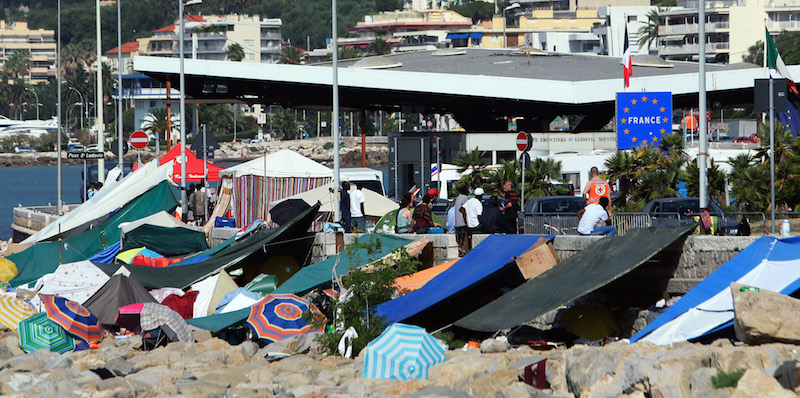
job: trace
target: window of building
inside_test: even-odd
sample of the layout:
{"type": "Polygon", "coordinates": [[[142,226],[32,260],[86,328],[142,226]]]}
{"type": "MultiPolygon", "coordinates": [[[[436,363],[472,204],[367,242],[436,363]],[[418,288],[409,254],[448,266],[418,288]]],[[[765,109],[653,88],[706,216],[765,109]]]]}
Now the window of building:
{"type": "Polygon", "coordinates": [[[150,108],[154,108],[156,105],[156,101],[152,100],[150,102],[150,108]]]}
{"type": "Polygon", "coordinates": [[[251,53],[246,53],[245,55],[245,59],[248,60],[254,60],[255,58],[255,54],[251,53]]]}
{"type": "Polygon", "coordinates": [[[251,39],[245,39],[244,41],[244,45],[247,46],[251,46],[251,47],[255,45],[255,40],[251,39]]]}
{"type": "Polygon", "coordinates": [[[635,22],[639,21],[636,15],[628,15],[627,17],[628,23],[635,22]]]}

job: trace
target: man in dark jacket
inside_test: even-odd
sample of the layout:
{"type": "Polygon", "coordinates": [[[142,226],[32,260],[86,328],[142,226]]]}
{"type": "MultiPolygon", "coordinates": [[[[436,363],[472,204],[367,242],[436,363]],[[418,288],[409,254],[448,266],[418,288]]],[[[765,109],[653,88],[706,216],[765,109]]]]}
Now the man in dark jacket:
{"type": "Polygon", "coordinates": [[[499,203],[497,196],[493,196],[489,198],[489,204],[484,204],[483,213],[481,219],[481,233],[488,234],[501,233],[505,233],[505,221],[499,203]]]}
{"type": "Polygon", "coordinates": [[[348,181],[342,182],[340,197],[340,207],[341,219],[342,225],[346,232],[348,233],[352,232],[351,218],[350,207],[350,194],[349,196],[350,185],[348,181]]]}

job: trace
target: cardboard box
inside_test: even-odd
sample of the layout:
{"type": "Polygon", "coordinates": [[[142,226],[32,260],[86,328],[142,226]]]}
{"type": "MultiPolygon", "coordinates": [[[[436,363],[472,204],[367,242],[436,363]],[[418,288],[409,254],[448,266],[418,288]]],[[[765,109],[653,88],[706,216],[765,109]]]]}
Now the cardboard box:
{"type": "Polygon", "coordinates": [[[533,246],[516,259],[516,263],[521,273],[526,280],[530,280],[558,264],[558,257],[551,243],[545,238],[540,238],[533,246]]]}

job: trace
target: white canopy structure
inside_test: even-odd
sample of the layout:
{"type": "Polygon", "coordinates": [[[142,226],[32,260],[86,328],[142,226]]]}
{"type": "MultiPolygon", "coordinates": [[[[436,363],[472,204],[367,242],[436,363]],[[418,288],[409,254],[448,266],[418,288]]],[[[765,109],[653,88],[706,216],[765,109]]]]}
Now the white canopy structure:
{"type": "Polygon", "coordinates": [[[246,175],[254,175],[264,177],[282,178],[293,177],[318,178],[333,178],[333,170],[319,163],[305,157],[291,150],[282,150],[226,169],[218,173],[222,176],[229,176],[238,177],[246,175]]]}
{"type": "Polygon", "coordinates": [[[135,229],[143,225],[150,225],[171,228],[183,228],[193,230],[200,230],[200,228],[190,226],[162,210],[162,211],[135,221],[121,224],[119,226],[122,236],[135,229]]]}
{"type": "Polygon", "coordinates": [[[158,166],[158,161],[152,161],[144,166],[129,174],[119,181],[112,177],[111,171],[103,187],[95,194],[81,205],[26,239],[21,243],[33,243],[41,241],[70,230],[102,217],[120,208],[157,185],[163,181],[168,181],[172,177],[173,161],[158,166]]]}
{"type": "MultiPolygon", "coordinates": [[[[318,200],[321,204],[320,213],[328,212],[333,214],[334,206],[338,206],[339,202],[338,198],[335,192],[333,183],[329,183],[317,188],[297,194],[271,204],[273,206],[286,200],[291,199],[300,199],[313,206],[318,200]]],[[[366,216],[381,217],[387,213],[398,208],[398,204],[376,192],[364,188],[362,191],[365,196],[364,208],[366,216]]],[[[355,187],[351,187],[351,191],[355,190],[355,187]]]]}

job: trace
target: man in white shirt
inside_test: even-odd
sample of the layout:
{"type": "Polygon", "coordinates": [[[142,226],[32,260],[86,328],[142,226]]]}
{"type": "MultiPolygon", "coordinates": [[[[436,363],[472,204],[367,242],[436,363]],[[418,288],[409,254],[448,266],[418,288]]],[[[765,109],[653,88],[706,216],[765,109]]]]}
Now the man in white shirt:
{"type": "Polygon", "coordinates": [[[593,203],[589,204],[584,208],[577,212],[580,220],[578,228],[578,232],[582,235],[602,235],[615,236],[617,229],[614,225],[602,226],[596,226],[601,221],[609,221],[609,216],[607,209],[610,201],[604,196],[599,198],[599,203],[593,203]]]}
{"type": "Polygon", "coordinates": [[[481,202],[481,198],[484,193],[483,188],[476,188],[474,192],[475,196],[466,201],[460,210],[466,222],[467,230],[466,243],[467,247],[466,252],[472,251],[472,234],[480,232],[480,223],[483,210],[483,206],[481,202]]]}
{"type": "Polygon", "coordinates": [[[366,233],[366,223],[364,206],[365,200],[365,194],[361,191],[364,185],[361,183],[356,183],[356,190],[350,192],[350,205],[351,221],[354,229],[358,229],[362,233],[366,233]]]}

